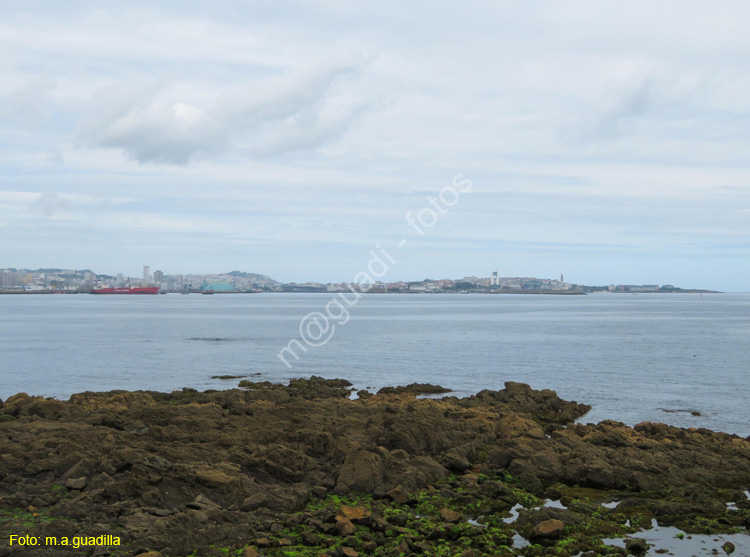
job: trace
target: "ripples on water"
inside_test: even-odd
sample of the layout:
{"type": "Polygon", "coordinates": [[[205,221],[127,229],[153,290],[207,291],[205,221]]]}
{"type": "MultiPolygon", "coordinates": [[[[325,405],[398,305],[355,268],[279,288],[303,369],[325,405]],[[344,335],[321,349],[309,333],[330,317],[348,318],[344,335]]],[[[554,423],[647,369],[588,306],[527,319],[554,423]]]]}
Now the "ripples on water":
{"type": "Polygon", "coordinates": [[[106,296],[72,295],[0,296],[0,398],[20,391],[63,398],[84,390],[137,389],[172,390],[187,386],[201,389],[230,387],[236,383],[210,378],[215,375],[260,375],[253,378],[280,381],[312,375],[349,378],[359,388],[419,382],[437,383],[454,389],[460,397],[485,388],[498,390],[508,380],[556,390],[560,396],[594,405],[594,410],[581,421],[613,419],[632,424],[647,420],[750,435],[750,407],[745,398],[750,350],[750,295],[638,295],[600,294],[584,296],[428,295],[367,295],[350,309],[351,321],[337,327],[332,339],[323,347],[311,348],[288,370],[275,355],[293,338],[299,338],[299,321],[307,312],[323,310],[331,294],[257,294],[204,296],[106,296]]]}

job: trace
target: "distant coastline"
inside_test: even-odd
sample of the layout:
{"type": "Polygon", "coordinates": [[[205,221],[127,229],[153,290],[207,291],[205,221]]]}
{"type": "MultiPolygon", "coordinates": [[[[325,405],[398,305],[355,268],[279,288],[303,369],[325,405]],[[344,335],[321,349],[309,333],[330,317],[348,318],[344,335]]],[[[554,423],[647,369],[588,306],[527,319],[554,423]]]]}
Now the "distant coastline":
{"type": "MultiPolygon", "coordinates": [[[[418,295],[454,294],[491,295],[540,295],[573,296],[585,295],[597,292],[588,292],[576,290],[563,291],[559,290],[499,290],[455,292],[440,291],[436,292],[380,291],[362,292],[368,294],[418,295]]],[[[67,295],[90,294],[91,290],[75,291],[43,290],[0,290],[0,295],[56,295],[63,294],[67,295]]],[[[725,293],[720,291],[696,289],[677,289],[666,291],[631,292],[609,291],[599,291],[608,294],[720,294],[725,293]]],[[[328,293],[323,290],[283,290],[281,291],[215,291],[214,294],[251,294],[274,293],[328,293]]],[[[199,294],[200,290],[192,293],[199,294]]],[[[177,294],[175,291],[170,294],[177,294]]]]}
{"type": "Polygon", "coordinates": [[[38,268],[34,269],[0,268],[0,293],[39,293],[43,294],[88,293],[93,290],[133,288],[158,287],[160,293],[196,294],[283,292],[308,293],[346,293],[354,291],[361,293],[462,294],[470,293],[576,295],[598,292],[627,293],[718,293],[709,289],[681,288],[672,284],[625,284],[589,285],[565,281],[563,274],[558,278],[550,278],[501,276],[495,269],[489,277],[466,276],[462,278],[427,278],[415,281],[398,280],[394,281],[376,280],[380,275],[373,272],[374,277],[360,272],[353,281],[331,282],[280,282],[266,275],[235,270],[225,273],[195,274],[166,274],[160,270],[151,271],[149,266],[144,266],[141,278],[122,275],[98,274],[89,269],[38,268]]]}

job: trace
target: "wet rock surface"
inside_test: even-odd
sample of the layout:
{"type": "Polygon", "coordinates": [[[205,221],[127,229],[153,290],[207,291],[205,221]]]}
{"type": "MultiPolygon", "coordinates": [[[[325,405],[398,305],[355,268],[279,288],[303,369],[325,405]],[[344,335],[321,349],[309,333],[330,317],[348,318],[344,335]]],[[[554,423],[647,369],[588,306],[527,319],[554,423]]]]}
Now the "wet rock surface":
{"type": "Polygon", "coordinates": [[[81,393],[63,401],[17,394],[0,405],[0,555],[173,555],[539,555],[616,554],[624,550],[603,544],[602,538],[635,534],[654,520],[698,533],[738,532],[750,525],[750,505],[742,494],[750,485],[750,441],[702,429],[684,429],[648,422],[631,428],[611,420],[594,425],[574,424],[590,407],[562,400],[553,392],[508,382],[501,391],[484,391],[468,398],[416,399],[414,389],[387,391],[352,401],[349,381],[314,378],[282,384],[243,381],[241,390],[207,391],[81,393]],[[38,536],[119,536],[120,547],[9,547],[10,534],[38,536]],[[564,508],[540,508],[544,497],[559,499],[564,508]],[[506,523],[511,507],[523,505],[516,524],[506,523]],[[600,505],[615,499],[621,503],[611,508],[600,505]],[[519,544],[518,534],[531,543],[519,544]]]}
{"type": "Polygon", "coordinates": [[[413,383],[405,386],[385,387],[380,389],[377,394],[381,395],[388,394],[411,394],[415,395],[434,394],[443,394],[453,392],[449,389],[438,385],[423,383],[413,383]]]}

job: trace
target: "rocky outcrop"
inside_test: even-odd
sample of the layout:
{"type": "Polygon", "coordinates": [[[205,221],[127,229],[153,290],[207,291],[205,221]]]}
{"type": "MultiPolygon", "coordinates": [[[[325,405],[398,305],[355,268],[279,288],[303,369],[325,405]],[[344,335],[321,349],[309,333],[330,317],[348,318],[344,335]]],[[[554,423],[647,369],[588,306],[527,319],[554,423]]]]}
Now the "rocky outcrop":
{"type": "Polygon", "coordinates": [[[384,387],[379,390],[377,395],[401,394],[423,395],[428,394],[443,394],[452,392],[451,389],[436,385],[425,383],[412,383],[406,386],[384,387]]]}
{"type": "MultiPolygon", "coordinates": [[[[417,399],[412,392],[393,390],[351,401],[348,381],[313,378],[284,385],[244,382],[242,390],[208,391],[81,393],[66,402],[18,394],[0,404],[0,523],[0,529],[20,535],[90,536],[119,532],[131,555],[155,550],[164,555],[212,554],[212,547],[245,548],[248,544],[263,555],[292,543],[316,548],[332,535],[344,539],[363,533],[365,539],[345,547],[366,552],[390,531],[409,552],[420,553],[419,540],[400,535],[397,513],[387,519],[359,506],[312,512],[316,502],[366,494],[395,507],[418,505],[412,493],[459,476],[460,481],[441,496],[466,509],[471,498],[489,501],[488,513],[508,509],[508,495],[523,487],[530,496],[541,495],[553,485],[614,491],[634,495],[639,514],[670,522],[723,506],[716,494],[722,489],[742,490],[750,485],[750,441],[702,429],[681,429],[649,422],[630,428],[614,421],[585,425],[572,423],[589,409],[586,405],[560,400],[553,391],[536,391],[525,385],[510,382],[501,391],[483,391],[469,398],[417,399]],[[276,535],[289,527],[300,530],[293,540],[276,535]],[[486,477],[513,477],[515,488],[486,477]]],[[[519,524],[535,539],[553,541],[582,522],[583,509],[519,517],[519,524]]],[[[450,507],[434,508],[435,526],[423,536],[452,543],[471,529],[464,514],[450,507]]],[[[59,550],[39,547],[27,555],[57,555],[59,550]]],[[[0,556],[8,553],[8,536],[0,540],[0,556]]]]}

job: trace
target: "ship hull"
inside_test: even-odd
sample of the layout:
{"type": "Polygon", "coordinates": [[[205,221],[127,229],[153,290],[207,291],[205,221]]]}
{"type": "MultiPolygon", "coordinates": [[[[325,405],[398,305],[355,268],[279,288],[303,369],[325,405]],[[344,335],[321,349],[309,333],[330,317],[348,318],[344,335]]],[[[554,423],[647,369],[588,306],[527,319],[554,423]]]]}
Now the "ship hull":
{"type": "Polygon", "coordinates": [[[129,288],[125,287],[119,288],[111,288],[93,289],[89,292],[92,294],[105,295],[159,295],[159,286],[154,287],[135,287],[129,288]]]}

